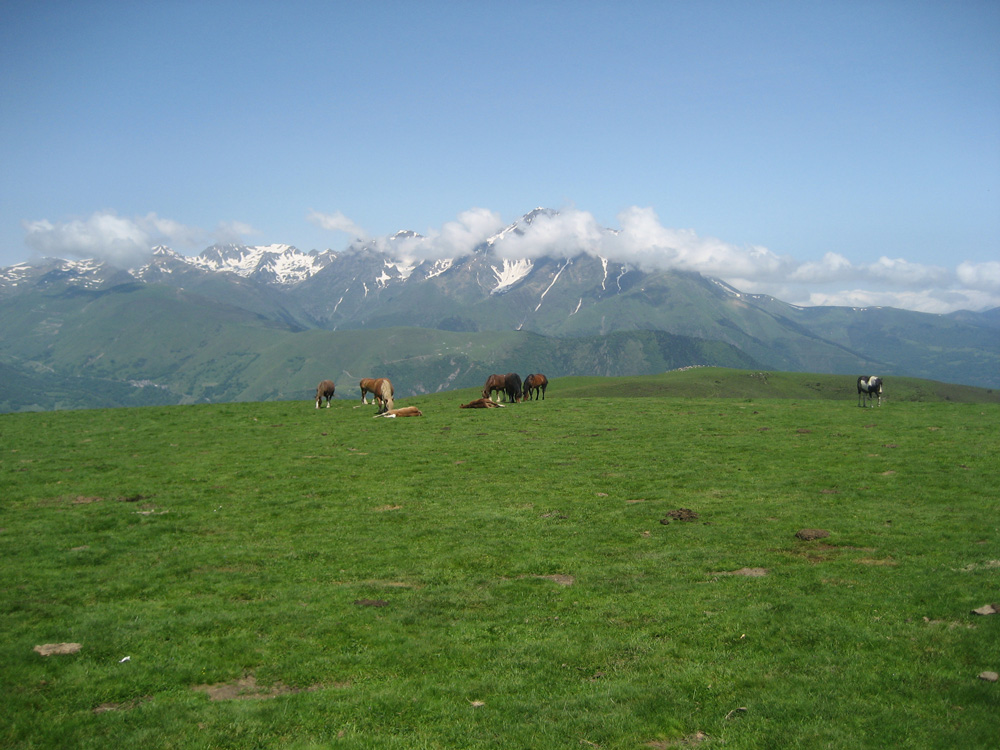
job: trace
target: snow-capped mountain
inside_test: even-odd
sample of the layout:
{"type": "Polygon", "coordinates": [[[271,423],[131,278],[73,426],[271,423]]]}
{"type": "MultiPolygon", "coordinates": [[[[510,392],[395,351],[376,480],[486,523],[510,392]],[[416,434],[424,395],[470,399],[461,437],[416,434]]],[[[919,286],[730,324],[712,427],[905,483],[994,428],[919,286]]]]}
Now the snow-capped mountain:
{"type": "Polygon", "coordinates": [[[534,248],[530,258],[523,255],[525,228],[551,211],[536,208],[460,257],[421,259],[424,238],[408,230],[381,241],[359,241],[342,251],[302,251],[290,245],[213,245],[192,258],[158,246],[145,261],[130,268],[118,268],[99,261],[49,259],[0,269],[0,305],[45,307],[53,296],[82,298],[145,287],[174,290],[294,331],[309,329],[342,330],[406,327],[458,332],[527,331],[554,337],[602,336],[621,331],[656,331],[721,343],[737,349],[765,368],[833,372],[873,369],[947,380],[960,361],[966,382],[997,387],[999,352],[993,319],[986,315],[934,316],[906,311],[798,308],[768,297],[743,294],[728,284],[693,273],[645,271],[615,259],[594,256],[583,248],[534,248]],[[928,340],[927,330],[937,330],[941,351],[928,351],[911,342],[928,340]],[[912,321],[923,333],[899,331],[900,321],[912,321]]]}

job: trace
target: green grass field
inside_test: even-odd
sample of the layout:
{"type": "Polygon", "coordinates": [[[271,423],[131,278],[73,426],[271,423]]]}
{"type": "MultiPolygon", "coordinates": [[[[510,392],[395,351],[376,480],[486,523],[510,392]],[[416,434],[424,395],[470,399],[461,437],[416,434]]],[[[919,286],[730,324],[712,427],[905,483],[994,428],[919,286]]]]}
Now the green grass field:
{"type": "MultiPolygon", "coordinates": [[[[971,612],[1000,598],[1000,404],[910,399],[898,388],[880,409],[859,409],[850,388],[818,398],[694,397],[655,379],[553,379],[546,400],[487,410],[459,410],[473,390],[399,400],[423,410],[423,418],[373,419],[374,407],[343,399],[320,411],[305,401],[0,415],[0,746],[7,748],[668,748],[677,747],[983,748],[995,746],[1000,686],[978,675],[1000,671],[1000,618],[971,612]],[[36,645],[79,643],[77,653],[40,656],[36,645]],[[806,542],[795,537],[800,529],[823,529],[830,536],[806,542]]],[[[815,390],[828,376],[793,376],[815,390]]]]}

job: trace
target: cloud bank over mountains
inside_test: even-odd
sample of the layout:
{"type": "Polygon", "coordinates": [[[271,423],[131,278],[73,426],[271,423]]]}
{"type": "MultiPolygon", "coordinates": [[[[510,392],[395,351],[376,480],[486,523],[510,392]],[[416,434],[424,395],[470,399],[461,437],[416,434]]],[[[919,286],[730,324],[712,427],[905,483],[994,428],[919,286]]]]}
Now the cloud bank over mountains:
{"type": "MultiPolygon", "coordinates": [[[[804,262],[757,245],[736,245],[714,237],[700,237],[694,230],[665,227],[651,208],[630,207],[618,214],[619,229],[610,229],[599,224],[591,213],[573,208],[552,212],[536,212],[530,221],[507,226],[496,212],[478,207],[463,212],[456,219],[422,234],[373,235],[342,213],[309,212],[306,219],[323,230],[348,236],[348,247],[366,243],[396,258],[418,261],[460,257],[492,239],[507,259],[575,255],[580,252],[631,264],[648,271],[683,270],[721,279],[744,292],[766,294],[796,305],[888,306],[933,313],[946,313],[964,309],[978,311],[1000,306],[1000,262],[975,263],[958,260],[956,267],[926,265],[884,256],[859,264],[836,252],[828,252],[820,260],[804,262]]],[[[259,234],[252,226],[239,222],[221,223],[211,231],[188,226],[152,213],[130,219],[111,212],[96,212],[88,218],[55,223],[47,220],[24,222],[27,245],[42,257],[95,258],[125,267],[141,264],[156,245],[167,245],[180,252],[197,252],[212,242],[244,243],[247,236],[259,234]]]]}

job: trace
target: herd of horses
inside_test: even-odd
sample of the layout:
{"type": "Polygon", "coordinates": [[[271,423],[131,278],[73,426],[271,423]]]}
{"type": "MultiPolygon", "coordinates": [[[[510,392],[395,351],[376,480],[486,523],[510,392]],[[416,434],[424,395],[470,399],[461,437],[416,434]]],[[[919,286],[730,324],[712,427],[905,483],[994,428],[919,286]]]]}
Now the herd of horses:
{"type": "MultiPolygon", "coordinates": [[[[536,401],[540,396],[544,401],[548,380],[544,374],[530,374],[523,381],[515,372],[504,375],[493,374],[488,378],[483,390],[483,400],[493,402],[493,393],[498,392],[510,402],[519,402],[531,399],[533,393],[536,401]]],[[[372,403],[377,405],[377,415],[383,415],[393,411],[394,388],[389,378],[362,378],[359,384],[363,404],[368,404],[367,397],[370,393],[373,398],[372,403]]],[[[334,381],[326,379],[317,384],[315,398],[315,408],[319,409],[325,400],[326,408],[330,408],[330,402],[336,393],[334,381]]]]}
{"type": "Polygon", "coordinates": [[[508,373],[504,375],[496,374],[490,375],[487,379],[481,396],[485,399],[493,399],[495,393],[499,393],[501,397],[512,403],[531,400],[534,393],[534,400],[539,400],[539,393],[544,401],[548,380],[544,374],[530,374],[522,381],[519,375],[515,373],[508,373]]]}
{"type": "MultiPolygon", "coordinates": [[[[545,393],[548,383],[547,377],[542,374],[530,374],[523,380],[515,373],[493,374],[488,377],[483,388],[481,403],[485,406],[486,402],[499,403],[500,398],[512,403],[533,400],[545,399],[545,393]],[[493,399],[496,393],[500,394],[499,398],[493,399]]],[[[377,405],[377,414],[381,415],[393,411],[394,388],[389,378],[363,378],[359,383],[363,403],[368,404],[367,397],[369,393],[373,396],[373,403],[377,405]]],[[[876,398],[876,405],[881,406],[883,387],[883,379],[878,376],[859,376],[857,382],[858,406],[872,406],[872,400],[876,398]]],[[[330,380],[322,380],[316,388],[315,407],[319,409],[325,398],[327,409],[335,393],[335,383],[330,380]]]]}
{"type": "MultiPolygon", "coordinates": [[[[372,404],[378,404],[377,413],[382,414],[393,409],[394,388],[389,378],[363,378],[359,384],[363,403],[368,404],[367,397],[369,393],[373,396],[372,404]]],[[[331,380],[323,380],[317,386],[315,398],[315,405],[318,410],[325,398],[326,408],[330,408],[330,400],[335,396],[335,383],[331,380]]]]}

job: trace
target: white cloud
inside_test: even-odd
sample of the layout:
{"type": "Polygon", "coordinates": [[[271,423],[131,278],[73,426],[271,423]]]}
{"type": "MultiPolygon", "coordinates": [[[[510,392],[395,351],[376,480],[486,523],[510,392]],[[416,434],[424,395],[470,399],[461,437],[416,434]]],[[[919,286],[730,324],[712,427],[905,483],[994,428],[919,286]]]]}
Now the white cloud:
{"type": "Polygon", "coordinates": [[[993,262],[976,263],[962,262],[957,269],[957,277],[963,285],[972,289],[1000,294],[1000,262],[993,262]]]}
{"type": "Polygon", "coordinates": [[[511,258],[533,258],[545,255],[577,254],[582,251],[597,255],[603,252],[607,233],[589,213],[572,209],[557,213],[536,215],[530,224],[521,227],[521,233],[508,233],[503,240],[502,253],[511,258]]]}
{"type": "Polygon", "coordinates": [[[455,221],[445,223],[440,231],[430,230],[426,236],[404,239],[398,246],[397,251],[408,259],[422,260],[459,257],[470,252],[500,230],[503,226],[499,214],[482,208],[474,208],[460,214],[455,221]]]}
{"type": "Polygon", "coordinates": [[[338,211],[331,214],[326,214],[311,210],[307,216],[308,221],[317,225],[326,230],[343,232],[349,234],[352,239],[368,240],[368,234],[359,226],[349,219],[342,213],[338,211]]]}
{"type": "Polygon", "coordinates": [[[198,230],[158,216],[154,213],[131,219],[119,216],[111,212],[96,212],[89,217],[54,223],[46,219],[23,222],[27,245],[42,256],[89,258],[97,258],[126,268],[148,257],[154,245],[178,242],[188,245],[204,235],[198,230]]]}
{"type": "Polygon", "coordinates": [[[805,306],[823,305],[862,307],[891,307],[936,314],[945,314],[959,310],[982,310],[1000,306],[1000,295],[959,288],[935,288],[931,289],[899,291],[879,291],[860,289],[849,289],[827,292],[811,292],[804,300],[794,301],[787,296],[780,299],[805,306]]]}
{"type": "MultiPolygon", "coordinates": [[[[520,225],[518,232],[506,232],[496,248],[507,258],[533,258],[543,255],[566,256],[584,252],[651,271],[679,270],[696,272],[721,279],[743,292],[770,295],[795,305],[889,306],[942,314],[960,309],[979,310],[1000,306],[1000,262],[962,263],[953,269],[882,256],[872,263],[856,264],[840,253],[830,252],[817,261],[801,262],[757,245],[738,246],[713,237],[701,237],[693,230],[664,227],[652,208],[631,207],[619,213],[620,230],[604,228],[589,212],[573,209],[537,214],[531,223],[520,225]]],[[[126,267],[142,262],[155,244],[179,244],[190,249],[212,237],[217,241],[238,243],[257,231],[242,222],[221,222],[211,234],[152,213],[130,219],[105,210],[84,218],[55,223],[45,219],[24,223],[27,244],[40,255],[102,259],[126,267]]],[[[352,240],[372,241],[376,247],[401,259],[417,261],[459,257],[469,253],[505,228],[498,213],[482,208],[473,208],[420,237],[374,237],[340,211],[328,214],[311,211],[307,220],[325,229],[347,233],[352,240]]]]}
{"type": "Polygon", "coordinates": [[[870,278],[883,281],[891,285],[913,287],[924,287],[944,284],[952,274],[945,268],[912,263],[903,259],[893,259],[883,256],[874,263],[866,267],[870,278]]]}
{"type": "Polygon", "coordinates": [[[248,235],[254,235],[260,233],[250,225],[243,222],[235,221],[230,222],[220,222],[213,233],[214,240],[219,243],[244,244],[248,235]]]}
{"type": "MultiPolygon", "coordinates": [[[[889,306],[934,313],[946,313],[961,309],[980,310],[1000,306],[1000,263],[962,264],[954,270],[883,256],[871,263],[855,264],[840,253],[828,252],[818,261],[800,262],[789,256],[779,256],[761,245],[740,246],[712,237],[701,237],[693,230],[664,227],[652,208],[632,207],[619,213],[620,230],[603,228],[589,212],[573,209],[535,216],[530,224],[521,224],[518,232],[507,232],[496,246],[498,252],[511,259],[586,253],[652,271],[683,270],[719,278],[743,292],[768,295],[798,305],[889,306]]],[[[408,259],[456,258],[465,255],[501,229],[499,215],[484,209],[471,209],[427,236],[403,239],[375,238],[376,247],[408,259]]],[[[366,238],[366,233],[341,214],[324,215],[314,213],[309,219],[329,228],[366,238]]]]}

